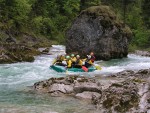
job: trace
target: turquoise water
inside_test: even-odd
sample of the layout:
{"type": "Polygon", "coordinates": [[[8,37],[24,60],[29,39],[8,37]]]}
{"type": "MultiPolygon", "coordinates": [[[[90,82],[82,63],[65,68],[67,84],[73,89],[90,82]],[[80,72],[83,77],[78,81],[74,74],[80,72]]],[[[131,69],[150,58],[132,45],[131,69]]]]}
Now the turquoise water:
{"type": "MultiPolygon", "coordinates": [[[[91,104],[71,97],[65,98],[67,97],[51,97],[47,94],[43,94],[37,93],[31,90],[28,86],[32,86],[34,83],[38,81],[47,79],[51,77],[55,77],[66,76],[66,73],[58,73],[53,70],[49,69],[50,63],[51,65],[53,61],[57,54],[61,54],[65,52],[65,47],[61,46],[54,46],[52,47],[50,52],[54,54],[55,55],[44,55],[38,56],[34,62],[30,63],[25,62],[12,64],[8,64],[0,65],[0,113],[100,113],[91,104]]],[[[106,75],[112,73],[114,73],[128,69],[138,70],[139,69],[145,69],[150,67],[150,58],[146,57],[136,56],[138,55],[129,54],[128,58],[120,59],[116,59],[109,61],[98,61],[96,62],[102,66],[102,70],[89,73],[68,73],[71,74],[79,74],[83,76],[85,75],[88,76],[92,76],[96,74],[100,75],[102,74],[106,75]]]]}

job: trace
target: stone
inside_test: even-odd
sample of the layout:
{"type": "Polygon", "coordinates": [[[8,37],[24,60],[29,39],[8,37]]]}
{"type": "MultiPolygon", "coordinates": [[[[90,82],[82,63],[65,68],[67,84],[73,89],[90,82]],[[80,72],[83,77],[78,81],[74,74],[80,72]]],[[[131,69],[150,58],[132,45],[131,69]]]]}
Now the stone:
{"type": "Polygon", "coordinates": [[[150,106],[150,82],[149,71],[150,69],[143,69],[136,72],[129,70],[124,71],[116,74],[116,77],[107,76],[103,77],[98,77],[98,76],[90,78],[90,77],[76,75],[72,75],[64,77],[57,78],[53,78],[35,83],[33,87],[33,89],[42,93],[49,93],[51,97],[52,96],[62,96],[65,98],[72,96],[80,100],[84,100],[84,99],[89,101],[97,108],[98,112],[113,113],[125,113],[132,112],[130,113],[143,112],[149,112],[150,106]],[[120,74],[121,78],[117,76],[119,76],[120,74]]]}
{"type": "Polygon", "coordinates": [[[112,10],[112,9],[107,6],[94,6],[84,10],[83,10],[73,23],[66,33],[66,47],[67,53],[75,52],[85,56],[89,54],[92,50],[94,52],[97,60],[108,60],[114,58],[120,58],[127,57],[128,51],[128,45],[131,39],[132,35],[132,33],[130,29],[126,26],[124,28],[123,22],[119,21],[116,15],[112,10]]]}
{"type": "Polygon", "coordinates": [[[101,85],[100,87],[97,83],[87,82],[82,82],[84,83],[79,83],[75,84],[74,88],[74,92],[77,93],[81,93],[85,91],[88,91],[101,93],[102,92],[101,89],[102,91],[101,85]]]}
{"type": "Polygon", "coordinates": [[[49,93],[52,93],[57,91],[61,92],[65,94],[69,94],[73,92],[73,86],[69,85],[59,84],[54,83],[56,84],[52,84],[49,88],[49,93]]]}
{"type": "Polygon", "coordinates": [[[135,54],[142,56],[145,56],[150,57],[150,52],[149,51],[145,51],[137,50],[136,49],[135,54]]]}
{"type": "Polygon", "coordinates": [[[150,70],[146,69],[142,69],[138,71],[137,74],[149,74],[150,72],[150,70]]]}
{"type": "Polygon", "coordinates": [[[85,91],[81,93],[77,93],[75,96],[75,97],[85,99],[89,99],[90,101],[93,97],[94,96],[98,98],[101,97],[101,94],[100,94],[96,92],[93,92],[85,91]]]}

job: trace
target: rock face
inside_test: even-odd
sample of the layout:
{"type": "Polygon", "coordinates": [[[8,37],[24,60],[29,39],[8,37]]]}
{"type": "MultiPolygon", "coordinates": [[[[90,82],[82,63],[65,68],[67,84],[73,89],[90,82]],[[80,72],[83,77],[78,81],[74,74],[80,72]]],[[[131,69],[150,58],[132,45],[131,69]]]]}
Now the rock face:
{"type": "MultiPolygon", "coordinates": [[[[37,48],[42,47],[49,47],[51,45],[49,41],[48,40],[44,38],[36,37],[32,35],[25,33],[18,33],[20,34],[14,33],[7,33],[6,31],[2,31],[0,28],[0,64],[9,63],[13,63],[25,61],[30,62],[34,61],[34,56],[39,55],[40,53],[37,49],[37,48]]],[[[44,54],[48,53],[49,48],[48,48],[41,52],[41,54],[45,53],[44,54]]]]}
{"type": "Polygon", "coordinates": [[[13,63],[25,61],[31,62],[34,61],[34,55],[38,55],[39,53],[38,51],[31,47],[25,46],[27,45],[17,44],[12,43],[9,43],[5,44],[1,44],[0,47],[0,64],[11,63],[13,63]]]}
{"type": "Polygon", "coordinates": [[[66,49],[68,53],[73,52],[77,52],[80,54],[85,55],[89,54],[90,51],[94,51],[95,53],[96,58],[99,59],[108,60],[112,58],[119,58],[126,57],[128,53],[128,44],[132,35],[131,31],[130,30],[127,26],[125,28],[123,24],[123,23],[120,22],[117,17],[111,9],[107,6],[94,6],[84,10],[83,10],[73,23],[70,29],[67,31],[66,36],[66,49]]]}
{"type": "Polygon", "coordinates": [[[71,75],[66,77],[56,78],[51,78],[47,80],[35,83],[33,87],[35,91],[41,92],[48,93],[52,96],[63,96],[65,95],[72,96],[81,100],[82,99],[86,100],[91,101],[92,105],[93,103],[97,109],[98,112],[98,109],[100,113],[129,113],[127,112],[134,113],[149,113],[150,111],[150,69],[143,69],[145,70],[140,70],[136,72],[129,70],[121,72],[118,73],[107,77],[101,77],[97,76],[92,78],[88,77],[79,76],[75,75],[75,76],[71,75]]]}

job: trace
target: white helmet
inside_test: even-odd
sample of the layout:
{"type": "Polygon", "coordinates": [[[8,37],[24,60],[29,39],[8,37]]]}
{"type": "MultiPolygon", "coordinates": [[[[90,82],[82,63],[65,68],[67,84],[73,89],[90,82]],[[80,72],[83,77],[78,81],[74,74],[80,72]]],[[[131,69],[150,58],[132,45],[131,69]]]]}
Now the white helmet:
{"type": "Polygon", "coordinates": [[[91,55],[87,55],[88,59],[91,59],[91,55]]]}

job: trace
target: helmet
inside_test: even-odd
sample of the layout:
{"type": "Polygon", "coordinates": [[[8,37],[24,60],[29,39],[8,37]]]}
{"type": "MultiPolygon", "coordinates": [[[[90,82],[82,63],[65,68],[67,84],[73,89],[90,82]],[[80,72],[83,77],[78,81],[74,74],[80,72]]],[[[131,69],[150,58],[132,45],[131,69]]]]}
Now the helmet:
{"type": "Polygon", "coordinates": [[[70,56],[66,56],[66,59],[70,59],[70,56]]]}
{"type": "Polygon", "coordinates": [[[80,58],[80,55],[76,55],[77,58],[80,58]]]}
{"type": "Polygon", "coordinates": [[[91,55],[87,55],[88,59],[91,59],[91,55]]]}
{"type": "Polygon", "coordinates": [[[74,54],[71,54],[71,57],[74,57],[74,54]]]}

